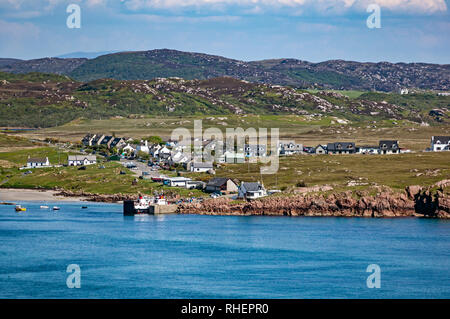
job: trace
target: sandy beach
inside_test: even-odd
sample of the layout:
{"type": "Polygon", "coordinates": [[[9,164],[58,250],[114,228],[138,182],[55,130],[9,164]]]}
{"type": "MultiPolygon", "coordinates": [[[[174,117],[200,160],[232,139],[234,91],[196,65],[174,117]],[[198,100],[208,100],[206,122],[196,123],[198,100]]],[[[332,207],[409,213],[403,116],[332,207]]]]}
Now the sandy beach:
{"type": "Polygon", "coordinates": [[[81,197],[72,197],[56,196],[57,191],[49,190],[43,190],[21,189],[0,189],[0,202],[5,202],[28,201],[63,201],[68,202],[85,201],[85,198],[81,197]]]}

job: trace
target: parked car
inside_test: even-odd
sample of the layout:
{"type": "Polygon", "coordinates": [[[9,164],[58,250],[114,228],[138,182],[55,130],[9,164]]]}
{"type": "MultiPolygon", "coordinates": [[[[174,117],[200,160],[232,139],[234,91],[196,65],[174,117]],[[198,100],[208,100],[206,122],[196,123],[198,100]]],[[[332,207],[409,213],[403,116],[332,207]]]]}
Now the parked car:
{"type": "Polygon", "coordinates": [[[79,170],[86,170],[86,166],[82,166],[77,169],[79,170]]]}

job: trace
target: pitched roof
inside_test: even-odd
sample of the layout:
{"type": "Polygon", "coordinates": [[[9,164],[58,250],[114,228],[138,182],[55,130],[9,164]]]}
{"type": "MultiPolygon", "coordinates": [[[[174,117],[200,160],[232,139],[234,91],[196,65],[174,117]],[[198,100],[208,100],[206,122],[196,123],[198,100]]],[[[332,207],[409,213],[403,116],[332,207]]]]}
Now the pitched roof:
{"type": "Polygon", "coordinates": [[[30,163],[45,163],[47,162],[47,158],[40,158],[37,157],[33,158],[28,158],[27,162],[30,163]]]}
{"type": "Polygon", "coordinates": [[[438,142],[441,144],[450,144],[450,136],[432,136],[432,143],[435,144],[438,142]]]}
{"type": "Polygon", "coordinates": [[[258,191],[263,188],[262,187],[258,182],[243,182],[243,187],[244,187],[246,191],[258,191]]]}
{"type": "Polygon", "coordinates": [[[212,178],[212,179],[208,181],[207,186],[211,186],[220,187],[227,183],[228,180],[231,180],[228,178],[222,177],[218,177],[216,178],[212,178]]]}
{"type": "Polygon", "coordinates": [[[192,166],[196,168],[212,168],[213,166],[213,164],[211,163],[205,163],[195,162],[191,164],[193,165],[192,166]]]}
{"type": "Polygon", "coordinates": [[[328,151],[345,150],[351,150],[355,148],[355,143],[351,142],[337,142],[333,143],[328,143],[327,145],[327,149],[328,151]]]}
{"type": "Polygon", "coordinates": [[[87,159],[88,161],[92,161],[96,160],[96,156],[94,155],[69,155],[68,158],[69,161],[84,161],[84,159],[87,159]]]}
{"type": "Polygon", "coordinates": [[[386,150],[387,149],[398,149],[398,141],[394,140],[381,140],[379,143],[379,148],[382,149],[386,150]]]}

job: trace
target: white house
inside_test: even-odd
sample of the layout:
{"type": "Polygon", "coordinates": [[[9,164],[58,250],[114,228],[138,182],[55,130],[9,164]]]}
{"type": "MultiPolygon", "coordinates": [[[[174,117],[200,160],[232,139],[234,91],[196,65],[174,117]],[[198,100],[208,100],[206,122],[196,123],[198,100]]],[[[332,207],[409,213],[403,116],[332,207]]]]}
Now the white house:
{"type": "Polygon", "coordinates": [[[137,152],[141,152],[149,154],[150,150],[148,146],[148,142],[149,141],[145,140],[144,144],[138,145],[136,149],[137,152]]]}
{"type": "Polygon", "coordinates": [[[431,150],[434,151],[445,151],[445,150],[449,151],[450,149],[450,136],[432,136],[431,141],[431,150]]]}
{"type": "Polygon", "coordinates": [[[291,140],[281,140],[279,141],[278,150],[278,154],[281,155],[288,155],[299,154],[303,152],[303,146],[304,145],[295,143],[295,141],[291,140]]]}
{"type": "Polygon", "coordinates": [[[239,187],[238,194],[238,198],[243,198],[249,200],[256,199],[262,197],[267,196],[267,192],[263,185],[258,182],[242,182],[240,186],[239,187]]]}
{"type": "Polygon", "coordinates": [[[164,184],[165,184],[171,187],[186,187],[188,182],[192,181],[192,179],[184,177],[171,177],[164,179],[164,184]]]}
{"type": "Polygon", "coordinates": [[[68,158],[68,166],[72,166],[89,165],[95,164],[97,163],[95,155],[69,155],[68,158]]]}
{"type": "Polygon", "coordinates": [[[193,172],[208,172],[208,171],[213,169],[213,165],[210,161],[209,163],[207,162],[203,163],[203,162],[194,162],[191,164],[190,171],[193,172]]]}
{"type": "Polygon", "coordinates": [[[123,147],[122,151],[123,153],[127,153],[132,154],[136,152],[136,149],[128,143],[125,147],[123,147]]]}
{"type": "Polygon", "coordinates": [[[34,158],[28,157],[27,164],[27,168],[46,167],[50,167],[50,165],[48,157],[42,158],[34,158]]]}

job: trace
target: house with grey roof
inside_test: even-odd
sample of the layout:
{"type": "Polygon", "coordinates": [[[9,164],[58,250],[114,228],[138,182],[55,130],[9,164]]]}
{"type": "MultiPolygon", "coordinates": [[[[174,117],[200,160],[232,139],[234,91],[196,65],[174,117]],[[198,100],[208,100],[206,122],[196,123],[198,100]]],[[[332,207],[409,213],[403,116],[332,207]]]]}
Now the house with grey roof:
{"type": "Polygon", "coordinates": [[[68,166],[75,166],[90,165],[95,164],[97,163],[95,155],[69,155],[68,158],[68,166]]]}
{"type": "Polygon", "coordinates": [[[238,190],[238,198],[242,198],[247,200],[251,200],[267,196],[267,192],[263,185],[258,182],[242,182],[238,190]]]}
{"type": "Polygon", "coordinates": [[[27,168],[35,168],[46,167],[50,167],[50,163],[48,157],[28,157],[27,162],[27,168]]]}
{"type": "Polygon", "coordinates": [[[400,152],[399,144],[398,141],[394,140],[382,140],[380,141],[379,142],[379,153],[382,154],[399,154],[400,152]]]}
{"type": "Polygon", "coordinates": [[[222,177],[218,177],[216,178],[211,178],[206,185],[205,191],[211,193],[234,193],[238,192],[238,187],[234,181],[230,178],[222,177]]]}
{"type": "Polygon", "coordinates": [[[432,136],[431,141],[431,150],[434,151],[450,151],[450,136],[432,136]]]}
{"type": "Polygon", "coordinates": [[[211,162],[192,162],[190,165],[190,171],[193,172],[208,172],[209,170],[213,170],[213,163],[211,162]]]}
{"type": "Polygon", "coordinates": [[[327,153],[330,154],[352,154],[356,152],[356,150],[355,143],[351,142],[336,142],[332,143],[328,143],[327,146],[327,153]]]}

